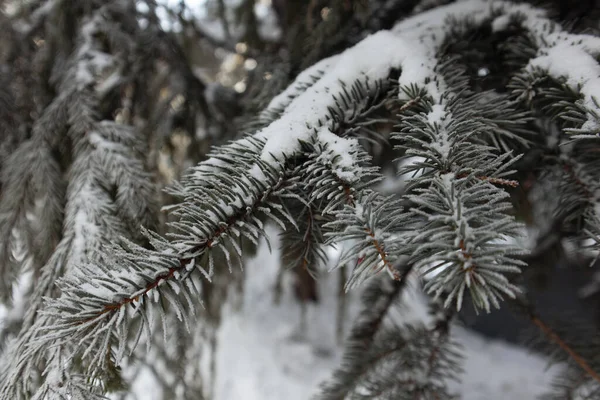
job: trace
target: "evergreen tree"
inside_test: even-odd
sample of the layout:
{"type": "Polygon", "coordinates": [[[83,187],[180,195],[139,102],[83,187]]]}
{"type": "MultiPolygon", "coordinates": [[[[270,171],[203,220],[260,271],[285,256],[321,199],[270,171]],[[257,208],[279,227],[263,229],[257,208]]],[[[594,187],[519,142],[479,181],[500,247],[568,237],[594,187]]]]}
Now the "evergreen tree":
{"type": "Polygon", "coordinates": [[[447,383],[461,379],[461,351],[452,336],[463,306],[486,314],[505,306],[527,318],[540,335],[532,345],[561,361],[564,368],[547,398],[600,399],[600,351],[597,325],[565,326],[568,309],[545,319],[530,298],[532,271],[550,269],[544,252],[565,246],[594,263],[600,247],[600,50],[598,3],[422,0],[313,0],[305,2],[273,0],[270,14],[260,14],[254,0],[207,2],[203,22],[193,18],[184,4],[170,9],[150,0],[6,1],[0,19],[0,296],[6,310],[0,347],[0,397],[8,399],[100,399],[107,395],[125,397],[139,368],[150,368],[170,399],[209,398],[214,365],[203,375],[198,358],[214,361],[215,333],[228,291],[244,279],[239,267],[266,235],[268,223],[281,229],[282,268],[294,271],[298,301],[318,301],[318,277],[327,257],[325,246],[336,245],[343,249],[337,266],[346,281],[342,291],[363,287],[362,309],[356,321],[346,321],[342,302],[338,316],[339,332],[351,323],[342,364],[320,388],[317,399],[458,399],[447,383]],[[246,87],[241,94],[215,81],[215,47],[257,64],[240,82],[246,87]],[[393,309],[407,306],[405,293],[410,278],[424,291],[431,316],[416,324],[397,319],[393,309]],[[217,34],[207,21],[219,20],[217,34]]]}

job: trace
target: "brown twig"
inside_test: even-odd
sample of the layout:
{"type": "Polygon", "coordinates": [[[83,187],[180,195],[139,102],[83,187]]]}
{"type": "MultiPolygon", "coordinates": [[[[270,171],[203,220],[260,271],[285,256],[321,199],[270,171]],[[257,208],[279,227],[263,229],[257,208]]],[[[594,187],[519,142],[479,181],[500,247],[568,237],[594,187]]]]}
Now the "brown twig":
{"type": "MultiPolygon", "coordinates": [[[[400,280],[402,276],[393,266],[387,258],[387,254],[384,249],[381,243],[376,239],[373,231],[368,228],[365,228],[365,232],[372,238],[372,243],[384,264],[384,267],[388,269],[392,276],[394,280],[400,280]]],[[[347,183],[337,177],[333,177],[339,184],[343,188],[346,199],[347,204],[351,206],[355,206],[355,201],[351,189],[347,183]]]]}
{"type": "Polygon", "coordinates": [[[129,297],[124,297],[114,302],[104,305],[102,310],[92,317],[80,322],[82,324],[94,319],[100,318],[104,315],[117,311],[126,305],[131,304],[146,296],[151,290],[159,286],[162,282],[173,278],[178,271],[185,271],[186,267],[198,256],[211,248],[213,244],[237,222],[241,220],[247,215],[258,208],[269,194],[278,189],[286,180],[283,179],[255,201],[250,207],[251,212],[245,208],[241,209],[235,214],[230,217],[225,223],[215,230],[212,236],[188,251],[192,256],[179,258],[179,265],[176,267],[171,267],[164,273],[154,278],[151,282],[147,283],[145,287],[138,295],[129,297]]]}
{"type": "Polygon", "coordinates": [[[562,166],[565,172],[572,178],[575,183],[582,191],[587,200],[589,201],[594,198],[593,192],[589,187],[577,174],[573,165],[564,159],[562,166]]]}
{"type": "Polygon", "coordinates": [[[581,356],[574,350],[555,332],[539,318],[530,311],[529,316],[534,325],[535,325],[553,342],[559,346],[562,350],[566,352],[575,363],[592,378],[598,382],[600,382],[600,374],[594,370],[582,356],[581,356]]]}
{"type": "Polygon", "coordinates": [[[515,180],[510,180],[506,179],[498,178],[483,176],[477,176],[476,178],[480,180],[487,181],[493,184],[504,186],[509,186],[515,188],[519,186],[519,182],[515,180]]]}
{"type": "Polygon", "coordinates": [[[379,241],[375,237],[374,233],[368,228],[365,228],[365,232],[372,238],[372,243],[379,255],[384,265],[392,275],[394,280],[399,280],[403,277],[392,265],[387,258],[387,255],[379,241]]]}
{"type": "Polygon", "coordinates": [[[421,99],[421,97],[419,96],[415,98],[410,100],[400,107],[397,112],[400,113],[404,111],[405,111],[418,103],[421,99]]]}
{"type": "MultiPolygon", "coordinates": [[[[509,186],[515,188],[519,186],[519,182],[515,180],[511,180],[500,178],[484,176],[483,175],[481,176],[476,176],[475,178],[482,181],[486,181],[496,185],[505,186],[509,186]]],[[[457,175],[457,178],[464,178],[468,176],[468,173],[465,173],[457,175]]]]}

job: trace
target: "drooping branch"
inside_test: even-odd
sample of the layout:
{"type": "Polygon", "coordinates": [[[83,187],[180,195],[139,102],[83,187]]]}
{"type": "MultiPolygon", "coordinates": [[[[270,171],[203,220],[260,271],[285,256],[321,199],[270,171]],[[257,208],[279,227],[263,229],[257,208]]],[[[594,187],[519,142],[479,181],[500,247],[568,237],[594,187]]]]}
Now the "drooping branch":
{"type": "Polygon", "coordinates": [[[456,379],[458,357],[448,336],[451,312],[435,319],[431,326],[412,327],[393,320],[391,309],[396,306],[400,307],[401,297],[406,286],[410,268],[404,268],[406,273],[401,281],[379,280],[369,284],[363,296],[363,309],[357,319],[347,342],[342,366],[335,371],[331,379],[322,386],[318,399],[341,400],[348,398],[364,399],[385,397],[402,399],[427,398],[453,398],[446,388],[445,379],[456,379]]]}

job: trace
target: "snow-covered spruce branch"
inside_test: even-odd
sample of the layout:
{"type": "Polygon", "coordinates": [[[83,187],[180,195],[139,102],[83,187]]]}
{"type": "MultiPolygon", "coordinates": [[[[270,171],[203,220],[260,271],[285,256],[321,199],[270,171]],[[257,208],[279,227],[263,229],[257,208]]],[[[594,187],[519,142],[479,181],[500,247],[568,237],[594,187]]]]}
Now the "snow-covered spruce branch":
{"type": "MultiPolygon", "coordinates": [[[[455,300],[459,309],[464,290],[469,288],[476,305],[489,310],[489,300],[498,308],[498,299],[502,294],[513,296],[517,288],[509,283],[504,274],[518,272],[520,263],[509,255],[518,253],[518,248],[506,243],[507,239],[520,236],[520,225],[503,212],[512,207],[506,200],[509,194],[492,183],[511,183],[503,179],[511,165],[510,154],[497,155],[498,150],[485,145],[486,136],[496,132],[494,120],[478,117],[486,114],[484,108],[494,105],[481,102],[479,96],[470,96],[466,93],[459,97],[448,91],[439,105],[427,98],[423,105],[429,112],[412,115],[401,122],[401,131],[394,136],[406,150],[407,156],[420,159],[409,170],[419,170],[423,173],[408,184],[413,191],[406,196],[415,205],[409,211],[415,224],[424,223],[424,228],[407,233],[409,243],[404,248],[425,274],[434,273],[428,279],[428,288],[438,296],[445,290],[446,305],[455,300]]],[[[511,119],[509,112],[501,118],[511,119]]]]}
{"type": "MultiPolygon", "coordinates": [[[[99,103],[107,86],[99,85],[94,87],[97,77],[118,66],[111,54],[105,53],[98,37],[107,27],[101,8],[83,24],[77,45],[58,84],[58,95],[34,128],[34,137],[17,151],[40,145],[39,141],[46,138],[40,132],[52,138],[54,145],[68,138],[73,161],[66,176],[68,183],[62,237],[41,269],[24,317],[19,335],[11,341],[3,357],[1,394],[7,398],[63,398],[67,396],[87,396],[92,399],[97,391],[82,374],[85,369],[89,376],[96,377],[100,373],[92,368],[78,368],[73,365],[76,357],[73,346],[69,343],[51,347],[33,345],[55,322],[51,316],[41,314],[43,299],[55,297],[58,293],[56,282],[59,277],[77,273],[80,264],[101,258],[99,249],[122,236],[131,236],[132,228],[150,222],[154,186],[141,158],[144,146],[136,131],[129,127],[113,122],[100,120],[98,113],[99,103]],[[44,378],[39,382],[39,374],[44,378]]],[[[40,186],[52,188],[53,179],[46,182],[38,182],[40,186]]],[[[52,211],[53,204],[42,204],[48,213],[52,211]]],[[[57,166],[57,179],[63,179],[57,166]]],[[[42,232],[50,227],[39,227],[42,232]]],[[[116,27],[108,24],[111,31],[116,27]]]]}
{"type": "Polygon", "coordinates": [[[368,166],[369,156],[353,141],[353,148],[344,154],[333,151],[337,142],[344,139],[339,138],[332,142],[316,147],[303,168],[307,173],[302,181],[309,190],[309,200],[311,204],[323,203],[320,209],[323,216],[328,217],[329,222],[324,223],[325,235],[331,244],[348,240],[353,240],[352,246],[347,246],[337,264],[341,268],[350,264],[357,263],[346,286],[348,288],[355,286],[370,276],[379,272],[383,269],[387,270],[392,278],[397,280],[401,278],[386,250],[384,242],[387,237],[380,236],[380,226],[373,225],[376,218],[385,216],[391,220],[396,221],[397,202],[390,198],[381,200],[379,195],[367,188],[380,180],[376,168],[368,166]],[[335,165],[342,157],[354,156],[357,167],[350,171],[335,165]],[[367,204],[369,214],[365,214],[363,204],[367,204]],[[390,214],[383,214],[384,210],[390,214]],[[371,215],[371,211],[377,215],[371,215]]]}
{"type": "Polygon", "coordinates": [[[454,120],[446,122],[446,116],[438,116],[445,121],[430,123],[433,110],[427,96],[422,107],[431,107],[429,113],[416,114],[404,120],[405,129],[396,136],[408,150],[406,155],[419,157],[424,161],[418,167],[425,172],[410,183],[406,198],[415,205],[410,210],[404,211],[397,200],[372,193],[336,215],[331,235],[336,240],[357,240],[341,258],[340,265],[358,259],[351,281],[360,281],[380,270],[379,262],[392,265],[388,259],[396,260],[408,255],[425,275],[435,270],[440,273],[428,278],[428,286],[438,296],[447,290],[446,305],[453,301],[460,307],[464,290],[469,287],[477,305],[489,309],[489,300],[497,307],[500,293],[514,296],[515,287],[510,285],[502,273],[518,272],[519,262],[507,255],[518,251],[504,242],[505,238],[519,235],[519,225],[510,217],[502,213],[511,206],[505,200],[507,196],[503,189],[495,187],[492,182],[503,182],[504,171],[510,164],[508,156],[495,157],[490,148],[474,140],[486,125],[478,126],[476,118],[477,108],[464,107],[463,103],[447,105],[454,120]],[[390,243],[385,251],[385,242],[390,243]]]}
{"type": "MultiPolygon", "coordinates": [[[[261,179],[257,179],[246,170],[241,176],[230,175],[229,185],[223,185],[205,190],[204,194],[189,194],[195,201],[185,200],[175,212],[182,218],[172,226],[176,229],[169,242],[152,233],[147,233],[154,250],[148,250],[124,240],[122,247],[115,247],[105,252],[105,262],[84,266],[81,273],[62,281],[62,296],[50,304],[46,313],[61,319],[45,337],[57,340],[76,341],[76,345],[83,345],[93,336],[95,348],[93,362],[103,363],[114,335],[118,338],[117,361],[123,356],[127,342],[131,306],[143,316],[144,320],[135,336],[139,339],[143,329],[153,328],[154,313],[151,298],[157,301],[160,310],[163,302],[158,301],[164,297],[176,309],[181,320],[186,321],[187,317],[179,297],[185,298],[191,311],[197,303],[199,287],[194,281],[200,272],[209,280],[214,273],[215,252],[222,252],[230,266],[234,263],[230,252],[234,252],[235,257],[241,257],[241,246],[236,242],[243,238],[257,243],[259,237],[264,236],[262,215],[284,226],[281,217],[289,222],[293,220],[281,206],[278,197],[286,196],[288,180],[278,170],[259,160],[254,160],[253,172],[261,174],[261,179]],[[199,196],[202,203],[196,204],[199,196]]],[[[257,147],[261,143],[249,138],[248,142],[257,147]]],[[[247,147],[245,153],[256,151],[256,147],[247,147]]],[[[237,164],[238,172],[244,170],[237,164]]],[[[164,321],[164,309],[160,318],[164,321]]]]}
{"type": "Polygon", "coordinates": [[[65,127],[67,123],[65,109],[70,96],[62,96],[57,102],[50,105],[34,126],[32,137],[28,142],[24,143],[3,161],[4,167],[1,179],[2,189],[0,200],[0,234],[4,239],[0,245],[0,294],[3,302],[9,301],[12,295],[12,284],[21,274],[29,269],[37,274],[59,240],[64,190],[60,167],[53,153],[53,143],[65,133],[65,127]]]}
{"type": "MultiPolygon", "coordinates": [[[[11,367],[8,383],[16,385],[12,379],[18,379],[23,385],[23,393],[31,390],[25,376],[18,372],[24,367],[23,374],[36,370],[34,366],[41,359],[48,356],[47,382],[39,393],[55,391],[62,380],[68,376],[55,376],[51,369],[60,366],[59,375],[67,361],[58,360],[72,357],[71,349],[52,349],[47,355],[45,347],[29,346],[54,323],[53,318],[38,314],[43,307],[42,299],[46,296],[53,297],[57,294],[56,281],[61,276],[77,273],[80,264],[100,258],[100,248],[123,235],[130,235],[126,225],[127,221],[139,223],[146,220],[153,186],[144,171],[142,162],[131,153],[132,144],[122,145],[134,139],[130,128],[112,123],[100,122],[90,131],[84,132],[75,151],[75,158],[68,181],[63,237],[42,270],[34,292],[34,296],[27,310],[21,333],[9,349],[7,366],[11,367]],[[126,203],[117,209],[119,194],[133,191],[137,193],[127,198],[126,203]],[[107,176],[107,164],[122,172],[120,176],[107,176]],[[135,179],[135,185],[129,185],[130,179],[135,179]],[[128,201],[136,201],[133,205],[128,201]]],[[[14,386],[7,386],[2,390],[13,390],[14,386]]]]}
{"type": "MultiPolygon", "coordinates": [[[[511,160],[502,144],[515,138],[509,120],[525,121],[526,116],[495,105],[500,104],[465,92],[465,83],[453,82],[438,54],[452,24],[467,20],[476,25],[488,24],[499,31],[511,23],[521,23],[537,42],[553,26],[543,13],[522,5],[471,0],[442,7],[400,23],[394,30],[372,34],[354,47],[309,69],[299,83],[275,99],[265,112],[264,127],[252,135],[215,150],[210,159],[193,169],[172,192],[182,198],[182,203],[173,208],[173,233],[166,240],[147,231],[153,250],[123,240],[123,246],[108,247],[101,255],[61,281],[61,297],[50,301],[43,315],[52,322],[44,335],[33,341],[32,348],[41,349],[43,339],[84,348],[84,359],[94,372],[123,357],[130,333],[139,338],[154,327],[154,312],[162,313],[165,306],[177,311],[185,323],[187,307],[192,310],[199,290],[194,281],[202,276],[211,280],[215,266],[214,252],[222,253],[231,269],[232,255],[241,257],[240,237],[255,242],[264,234],[263,217],[288,228],[295,221],[285,207],[287,197],[300,198],[294,191],[311,187],[309,202],[324,199],[322,212],[343,220],[344,230],[333,224],[332,241],[348,238],[363,240],[360,251],[347,257],[347,261],[361,261],[357,274],[363,279],[381,270],[382,265],[394,275],[393,262],[406,257],[425,275],[429,289],[447,303],[461,304],[464,291],[469,289],[477,307],[488,309],[504,295],[513,296],[517,290],[505,275],[518,271],[519,262],[510,255],[516,251],[509,242],[519,235],[519,227],[507,213],[505,185],[515,183],[505,178],[511,160]],[[373,93],[369,91],[346,97],[347,87],[359,87],[367,82],[384,82],[399,70],[397,95],[400,126],[395,136],[409,156],[422,157],[410,168],[423,174],[413,179],[401,201],[384,199],[361,183],[369,174],[368,160],[362,157],[358,139],[340,137],[361,127],[355,118],[367,109],[355,101],[364,96],[367,106],[373,93]],[[135,311],[145,320],[135,332],[129,332],[135,311]],[[317,173],[307,172],[296,163],[308,159],[317,173]],[[160,305],[157,312],[151,305],[151,296],[160,305]],[[412,206],[403,210],[399,203],[412,206]]],[[[589,110],[592,102],[583,102],[589,110]]]]}
{"type": "Polygon", "coordinates": [[[355,265],[347,284],[347,288],[355,287],[370,277],[385,269],[395,281],[403,276],[396,269],[394,264],[397,260],[394,255],[390,255],[387,243],[402,239],[394,236],[394,231],[389,227],[401,225],[407,222],[403,215],[399,202],[392,197],[382,197],[379,193],[371,192],[363,195],[355,201],[353,199],[345,206],[335,213],[335,219],[326,225],[328,229],[327,235],[331,242],[351,241],[351,245],[346,246],[337,264],[340,267],[355,265]]]}
{"type": "Polygon", "coordinates": [[[250,122],[248,128],[252,130],[258,130],[267,126],[282,116],[286,109],[294,100],[298,96],[317,82],[324,75],[324,71],[331,66],[331,60],[325,59],[310,68],[300,73],[296,78],[295,82],[280,93],[271,100],[269,106],[264,109],[254,120],[250,122]]]}
{"type": "MultiPolygon", "coordinates": [[[[235,240],[242,236],[254,242],[263,235],[261,213],[281,224],[286,225],[273,212],[279,212],[293,224],[292,219],[276,198],[290,192],[283,185],[290,182],[283,176],[282,161],[301,154],[302,146],[316,137],[336,175],[349,180],[358,179],[352,175],[357,143],[355,139],[339,139],[330,131],[317,112],[335,104],[333,97],[321,95],[338,86],[338,76],[332,77],[325,76],[286,106],[283,116],[255,135],[225,146],[217,151],[183,180],[184,185],[173,192],[183,197],[183,202],[171,211],[180,219],[172,224],[174,231],[167,241],[149,234],[154,250],[148,250],[126,243],[123,250],[112,249],[104,253],[102,262],[82,268],[83,273],[70,275],[61,284],[62,293],[60,299],[52,300],[44,314],[60,319],[38,343],[51,338],[81,345],[92,337],[100,348],[85,355],[93,355],[92,362],[103,366],[110,348],[117,348],[118,359],[123,353],[127,335],[127,305],[134,305],[143,312],[148,295],[156,296],[160,291],[177,309],[179,302],[173,291],[181,290],[184,296],[197,291],[194,286],[177,283],[178,279],[186,280],[192,272],[202,271],[209,280],[214,270],[213,251],[218,250],[224,253],[227,260],[231,260],[229,245],[238,256],[241,251],[235,240]],[[110,347],[114,332],[118,332],[119,346],[110,347]],[[289,134],[283,141],[278,138],[285,132],[289,134]]],[[[357,56],[350,51],[339,61],[338,68],[348,65],[348,61],[360,61],[363,65],[368,59],[353,60],[357,56]]],[[[390,70],[386,59],[374,78],[384,79],[390,70]]],[[[372,70],[371,64],[356,67],[372,70]]],[[[148,323],[142,323],[141,328],[148,328],[148,323]]],[[[377,40],[389,38],[387,33],[377,40]]],[[[362,49],[371,48],[367,42],[362,49]]]]}
{"type": "MultiPolygon", "coordinates": [[[[336,217],[336,211],[348,204],[354,204],[354,196],[380,179],[377,169],[369,165],[371,158],[353,139],[347,153],[340,153],[336,151],[343,139],[330,137],[328,142],[318,143],[318,130],[315,129],[313,138],[302,146],[305,153],[298,169],[301,173],[294,192],[297,198],[288,200],[286,206],[296,218],[297,230],[289,229],[282,234],[282,261],[284,266],[300,266],[302,271],[307,271],[315,279],[318,267],[325,264],[326,256],[323,247],[325,240],[325,233],[330,227],[329,223],[336,217]],[[355,166],[352,170],[348,168],[348,163],[343,161],[353,157],[355,166]]],[[[360,120],[368,124],[372,119],[368,117],[369,110],[358,119],[355,111],[347,113],[352,123],[346,123],[339,114],[337,118],[332,118],[332,130],[340,132],[344,135],[349,135],[363,129],[353,124],[360,120]]],[[[345,100],[348,107],[359,107],[369,103],[369,99],[359,96],[359,92],[368,97],[368,92],[360,90],[361,85],[353,85],[353,96],[345,100]]],[[[306,278],[306,272],[298,271],[299,279],[306,278]]],[[[339,109],[330,109],[331,113],[339,113],[339,109]]],[[[371,111],[378,106],[367,106],[371,111]]],[[[371,139],[371,133],[365,133],[367,138],[371,139]]],[[[377,99],[379,92],[375,92],[375,99],[377,99]]],[[[385,257],[380,248],[380,253],[385,257]]]]}
{"type": "MultiPolygon", "coordinates": [[[[184,296],[190,309],[193,309],[199,287],[193,283],[193,274],[199,271],[209,280],[214,273],[214,251],[222,251],[231,269],[233,263],[230,251],[238,258],[242,256],[241,247],[236,241],[242,238],[257,243],[259,237],[264,236],[262,215],[275,221],[284,229],[286,225],[275,213],[279,213],[287,223],[294,223],[293,218],[282,205],[282,198],[297,198],[292,189],[294,183],[278,169],[259,159],[265,141],[249,137],[225,146],[213,154],[211,159],[197,168],[196,173],[187,177],[188,186],[174,191],[184,200],[170,211],[180,219],[171,224],[175,231],[169,234],[170,242],[147,232],[154,250],[144,249],[129,242],[105,252],[103,263],[82,267],[82,273],[68,278],[61,284],[62,296],[51,303],[46,313],[54,317],[64,317],[43,338],[55,340],[79,338],[81,346],[85,341],[89,352],[93,347],[86,343],[91,336],[101,345],[92,362],[102,364],[113,333],[119,337],[117,360],[121,359],[127,343],[128,324],[123,320],[130,317],[126,306],[132,305],[145,319],[135,336],[139,339],[142,330],[153,327],[153,309],[147,299],[150,295],[157,301],[164,296],[175,309],[182,320],[186,321],[184,308],[175,294],[184,296]],[[200,175],[205,180],[196,186],[192,182],[200,175]]],[[[331,156],[326,143],[323,148],[326,155],[331,156]]]]}
{"type": "MultiPolygon", "coordinates": [[[[377,80],[387,78],[392,67],[400,67],[402,71],[399,81],[404,86],[430,79],[431,69],[421,67],[431,56],[426,57],[418,46],[413,50],[411,39],[417,37],[424,29],[419,29],[407,38],[390,32],[380,32],[367,38],[353,48],[324,62],[330,65],[330,72],[320,76],[314,72],[322,70],[322,62],[304,72],[305,77],[311,77],[312,84],[303,86],[304,92],[287,101],[297,88],[281,95],[272,102],[268,109],[282,109],[280,118],[255,134],[254,143],[248,138],[224,147],[224,151],[216,153],[206,162],[201,164],[183,181],[184,187],[179,190],[185,201],[177,209],[177,215],[183,219],[172,226],[183,232],[172,236],[175,256],[164,254],[168,267],[163,266],[156,271],[147,271],[154,276],[149,282],[147,276],[135,285],[122,292],[121,298],[124,303],[131,302],[140,294],[147,294],[146,285],[151,289],[155,287],[158,277],[171,277],[183,267],[176,264],[181,257],[192,260],[205,251],[205,247],[215,232],[221,232],[218,227],[231,214],[230,207],[224,199],[229,199],[240,207],[249,207],[248,199],[231,189],[238,188],[259,198],[260,191],[272,187],[271,179],[277,177],[282,159],[297,154],[302,142],[309,142],[316,128],[316,139],[325,145],[335,146],[334,169],[337,177],[352,177],[352,149],[347,146],[356,146],[355,141],[336,138],[327,125],[322,111],[336,106],[336,93],[343,94],[340,82],[357,80],[364,71],[369,71],[369,79],[377,80]],[[257,150],[236,151],[235,147],[257,146],[259,140],[264,140],[258,160],[253,160],[254,165],[247,165],[246,160],[257,150]],[[204,189],[207,193],[199,193],[194,189],[204,189]],[[236,157],[228,154],[229,149],[236,157]]],[[[76,283],[70,283],[69,287],[76,291],[76,283]]],[[[122,302],[108,302],[104,305],[117,304],[122,302]]],[[[97,312],[106,312],[103,305],[97,312]]],[[[210,278],[210,264],[206,273],[210,278]]],[[[145,272],[139,266],[137,273],[145,272]]],[[[235,232],[245,234],[246,229],[235,232]]],[[[165,241],[161,247],[169,246],[165,241]]],[[[81,321],[81,315],[74,319],[81,321]]],[[[94,318],[93,312],[88,318],[94,318]]]]}
{"type": "MultiPolygon", "coordinates": [[[[544,21],[542,13],[538,18],[528,10],[524,10],[511,21],[526,28],[531,34],[531,43],[536,53],[521,72],[513,77],[509,85],[518,98],[537,112],[551,117],[559,132],[557,140],[559,157],[565,173],[566,186],[561,184],[561,198],[565,199],[556,213],[564,219],[575,219],[582,215],[587,228],[582,232],[594,240],[593,232],[598,230],[600,197],[596,182],[598,181],[598,138],[600,134],[600,66],[597,60],[600,53],[600,38],[592,35],[567,33],[557,24],[544,21]],[[572,207],[573,203],[569,199],[584,198],[587,203],[586,207],[572,207]]],[[[509,20],[505,18],[498,21],[495,28],[499,30],[505,28],[509,20]]]]}
{"type": "MultiPolygon", "coordinates": [[[[401,120],[402,131],[396,136],[407,150],[407,155],[420,157],[423,161],[408,168],[424,174],[411,183],[417,194],[406,196],[419,206],[409,211],[415,217],[421,216],[428,222],[425,228],[414,230],[410,240],[413,248],[412,257],[421,266],[430,265],[426,272],[434,272],[428,282],[429,288],[438,296],[444,291],[450,291],[445,300],[447,305],[455,299],[459,308],[464,290],[468,287],[476,305],[489,310],[490,302],[497,307],[499,298],[504,294],[513,297],[518,289],[508,281],[504,274],[518,272],[518,266],[523,264],[508,255],[519,253],[519,248],[509,246],[505,239],[519,236],[519,225],[501,212],[510,208],[505,191],[490,184],[514,185],[514,182],[503,178],[510,163],[506,154],[496,159],[499,150],[485,146],[485,135],[501,136],[511,131],[502,127],[503,121],[513,120],[527,122],[527,115],[520,111],[505,109],[501,115],[494,106],[503,103],[497,100],[491,102],[482,96],[468,95],[461,86],[445,80],[447,65],[439,64],[429,56],[425,65],[438,70],[428,85],[422,89],[411,87],[402,88],[409,99],[425,98],[425,113],[401,120]],[[476,237],[480,239],[469,244],[476,237]],[[484,271],[487,276],[478,275],[484,271]]],[[[494,30],[502,30],[511,22],[518,22],[534,36],[534,41],[542,43],[543,37],[557,29],[541,12],[524,5],[515,6],[509,3],[493,2],[488,9],[475,10],[470,24],[491,23],[494,30]]],[[[426,55],[438,52],[439,41],[444,39],[444,26],[422,28],[427,33],[420,37],[426,55]]],[[[434,10],[437,15],[452,8],[455,17],[478,2],[466,2],[460,5],[434,10]]],[[[411,19],[396,26],[395,31],[410,34],[413,29],[424,27],[411,19]]],[[[584,39],[564,34],[556,40],[586,43],[584,39]]],[[[541,50],[541,55],[530,62],[529,66],[544,62],[545,50],[541,50]]],[[[596,114],[587,103],[588,112],[592,117],[596,114]]],[[[596,38],[586,37],[587,42],[594,42],[596,38]]],[[[592,79],[576,77],[578,81],[592,79]]],[[[404,246],[404,252],[411,246],[404,246]]]]}
{"type": "MultiPolygon", "coordinates": [[[[321,245],[325,242],[323,233],[333,225],[326,224],[336,217],[336,211],[348,204],[353,205],[355,195],[380,180],[377,168],[370,166],[371,158],[361,147],[358,142],[351,140],[345,153],[339,151],[340,143],[344,143],[343,138],[354,138],[367,144],[386,141],[386,134],[377,130],[376,125],[393,123],[391,110],[395,102],[394,86],[390,80],[381,80],[371,84],[367,76],[364,81],[358,80],[349,86],[341,82],[341,93],[332,95],[335,106],[330,106],[324,122],[319,121],[319,128],[315,128],[313,137],[310,142],[303,143],[303,148],[306,158],[299,169],[302,173],[296,194],[306,200],[293,202],[295,206],[287,207],[298,211],[292,215],[299,215],[297,222],[300,231],[288,230],[282,236],[286,240],[282,245],[285,265],[300,265],[314,276],[319,263],[324,265],[324,254],[321,245]],[[318,134],[325,127],[338,136],[318,134]],[[296,258],[294,263],[286,262],[296,258]],[[304,255],[298,260],[299,254],[304,255]]],[[[384,250],[375,240],[370,240],[370,245],[385,261],[386,257],[384,250]]],[[[387,268],[392,271],[392,266],[386,260],[387,268]]]]}
{"type": "MultiPolygon", "coordinates": [[[[510,208],[504,189],[495,187],[492,183],[515,184],[503,178],[509,165],[509,153],[497,158],[495,149],[485,144],[489,136],[502,136],[507,130],[502,128],[502,121],[525,117],[523,113],[504,108],[505,114],[489,113],[498,102],[485,101],[486,107],[478,106],[483,97],[465,93],[465,81],[446,82],[448,65],[438,63],[435,58],[445,30],[443,24],[423,30],[441,31],[421,39],[423,64],[430,66],[432,77],[425,86],[414,85],[401,86],[402,96],[407,102],[418,102],[419,106],[414,112],[409,106],[401,116],[401,130],[393,137],[402,143],[408,157],[419,157],[422,161],[408,168],[424,173],[409,184],[409,192],[405,197],[417,206],[405,213],[389,199],[375,201],[376,193],[365,202],[369,204],[367,218],[360,218],[364,208],[362,203],[355,213],[350,207],[332,223],[337,227],[332,234],[337,240],[355,239],[366,235],[366,241],[375,244],[381,259],[409,256],[420,267],[430,266],[422,272],[437,271],[429,276],[428,287],[438,296],[447,291],[446,306],[455,301],[460,308],[464,289],[469,288],[476,306],[489,310],[491,301],[497,308],[502,295],[514,296],[517,289],[503,274],[518,272],[520,263],[509,255],[517,251],[506,243],[494,244],[519,234],[519,225],[502,212],[510,208]],[[393,243],[383,252],[385,239],[393,243]],[[387,237],[374,237],[375,230],[387,237]],[[382,221],[377,222],[377,216],[384,216],[382,221]]],[[[378,259],[361,246],[354,245],[345,259],[357,257],[360,267],[354,270],[361,273],[379,271],[378,259]]],[[[400,81],[406,72],[401,66],[400,81]]],[[[455,77],[458,71],[451,71],[455,77]]]]}

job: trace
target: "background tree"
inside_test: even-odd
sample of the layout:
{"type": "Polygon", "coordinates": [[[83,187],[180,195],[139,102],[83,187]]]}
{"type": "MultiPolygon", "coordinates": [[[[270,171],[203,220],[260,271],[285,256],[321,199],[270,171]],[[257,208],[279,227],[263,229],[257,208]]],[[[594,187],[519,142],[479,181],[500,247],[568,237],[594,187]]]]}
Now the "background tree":
{"type": "MultiPolygon", "coordinates": [[[[460,378],[461,353],[451,335],[465,305],[480,313],[510,307],[540,333],[533,345],[563,360],[565,371],[550,391],[551,398],[596,398],[600,395],[597,320],[566,326],[559,321],[570,316],[569,306],[543,316],[533,296],[536,278],[555,274],[547,249],[569,256],[569,261],[595,261],[600,241],[598,136],[600,132],[598,4],[557,2],[363,0],[259,1],[206,1],[199,16],[183,3],[168,7],[153,1],[5,1],[0,26],[0,295],[7,311],[2,332],[0,392],[4,398],[102,398],[107,394],[125,397],[140,367],[150,368],[161,383],[166,398],[210,398],[210,380],[214,378],[215,333],[227,295],[246,278],[239,268],[273,224],[281,230],[282,276],[291,270],[299,302],[319,301],[318,277],[327,257],[324,246],[336,244],[344,250],[337,264],[344,282],[337,319],[339,336],[344,336],[344,291],[365,283],[362,310],[348,334],[344,361],[316,397],[325,399],[366,398],[452,398],[447,381],[460,378]],[[414,279],[426,294],[431,316],[414,325],[397,319],[392,309],[403,306],[408,279],[414,279]],[[209,360],[209,374],[202,373],[198,359],[209,360]]],[[[583,293],[592,297],[597,290],[591,278],[583,293]]]]}

